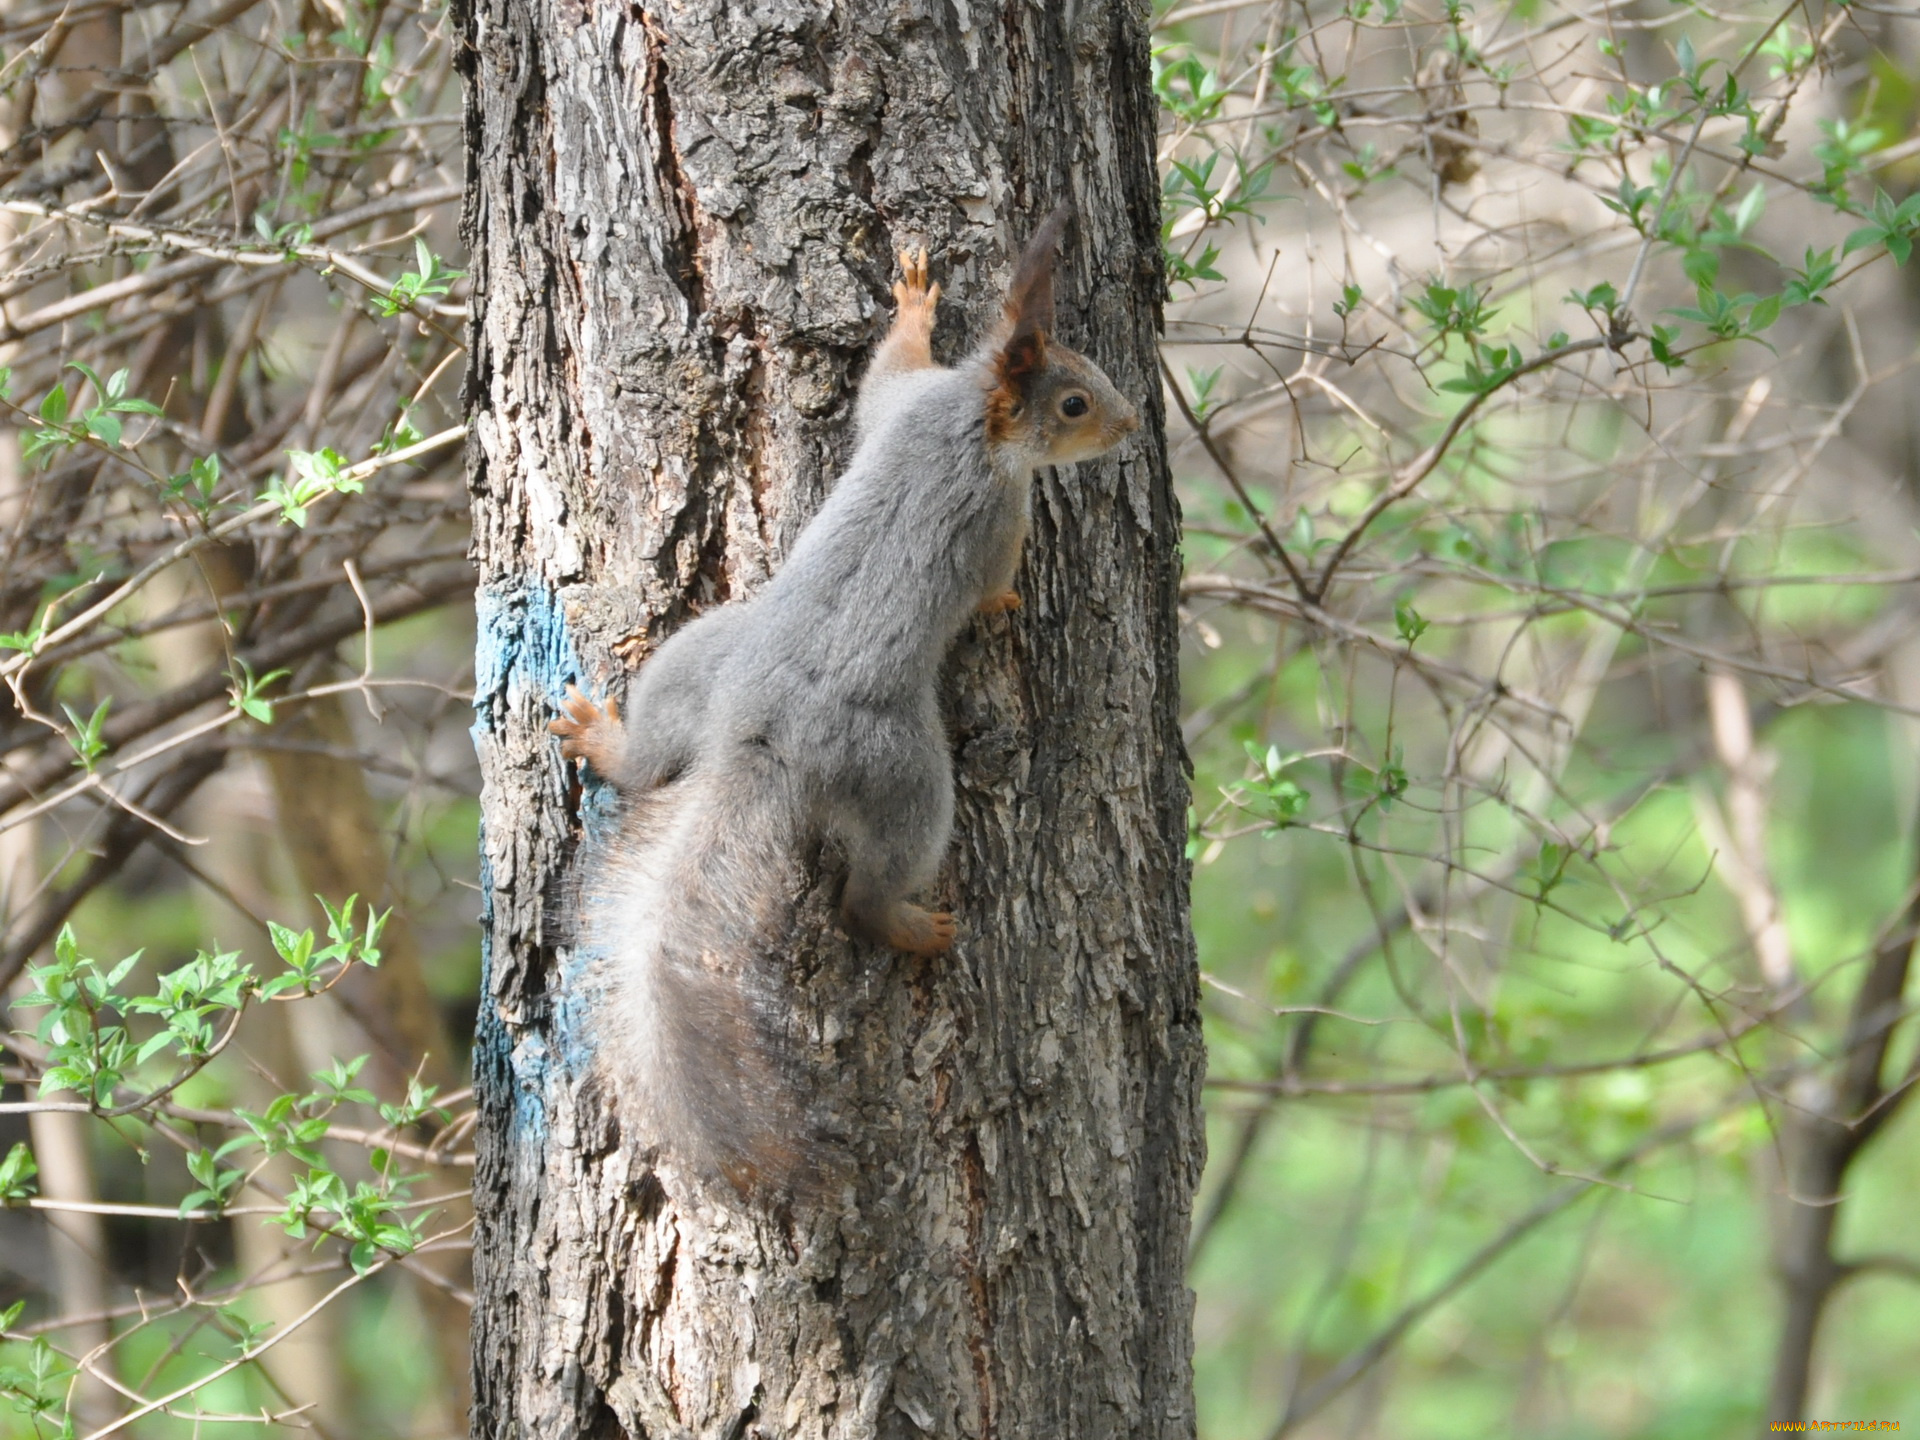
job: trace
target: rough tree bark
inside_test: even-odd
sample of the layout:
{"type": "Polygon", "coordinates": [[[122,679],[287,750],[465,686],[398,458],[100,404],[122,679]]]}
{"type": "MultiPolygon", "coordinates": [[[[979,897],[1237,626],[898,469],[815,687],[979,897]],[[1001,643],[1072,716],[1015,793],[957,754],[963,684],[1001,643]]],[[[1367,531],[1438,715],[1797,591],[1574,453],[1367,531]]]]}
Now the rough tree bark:
{"type": "Polygon", "coordinates": [[[1190,1305],[1182,1259],[1202,1143],[1197,1107],[1202,1056],[1183,857],[1187,784],[1176,719],[1177,515],[1161,440],[1154,363],[1161,281],[1146,1],[684,0],[671,6],[548,0],[465,0],[470,246],[476,291],[468,398],[481,627],[476,734],[482,759],[488,962],[479,1026],[474,1434],[481,1436],[1191,1436],[1190,1305]],[[951,662],[946,689],[961,818],[942,886],[964,929],[953,953],[929,964],[850,945],[819,923],[833,862],[825,856],[794,965],[795,1027],[859,1168],[843,1194],[790,1214],[701,1200],[649,1165],[645,1137],[621,1134],[590,1074],[583,1004],[558,902],[580,834],[606,799],[568,774],[544,728],[566,680],[617,694],[651,647],[697,609],[750,591],[772,573],[848,454],[851,389],[887,318],[895,247],[924,241],[948,295],[935,348],[953,356],[992,308],[1016,247],[1061,200],[1077,206],[1061,262],[1061,327],[1156,421],[1115,458],[1039,479],[1019,613],[976,623],[951,662]]]}

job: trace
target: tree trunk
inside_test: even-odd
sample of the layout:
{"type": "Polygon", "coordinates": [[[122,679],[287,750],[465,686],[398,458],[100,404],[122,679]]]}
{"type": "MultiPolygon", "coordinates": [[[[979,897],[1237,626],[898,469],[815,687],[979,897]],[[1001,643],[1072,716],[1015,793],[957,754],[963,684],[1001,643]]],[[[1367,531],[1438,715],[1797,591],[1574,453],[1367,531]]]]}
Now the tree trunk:
{"type": "Polygon", "coordinates": [[[1197,978],[1187,924],[1186,775],[1176,719],[1177,514],[1160,434],[1155,356],[1161,280],[1146,3],[690,0],[671,6],[467,0],[469,237],[476,288],[469,393],[480,628],[476,734],[482,761],[487,968],[479,1024],[474,1434],[491,1437],[835,1436],[1176,1437],[1193,1434],[1185,1238],[1202,1149],[1197,978]],[[1154,422],[1119,456],[1038,478],[1020,612],[976,623],[957,648],[945,684],[960,816],[941,891],[963,926],[954,951],[932,963],[848,945],[824,923],[818,883],[795,942],[795,1025],[858,1165],[845,1191],[789,1212],[689,1195],[648,1168],[645,1137],[622,1135],[596,1082],[562,897],[582,825],[605,823],[606,792],[576,785],[544,729],[567,680],[617,695],[650,648],[698,609],[750,592],[774,571],[849,453],[852,386],[888,319],[895,248],[925,242],[947,295],[935,350],[952,358],[996,308],[1011,254],[1058,201],[1075,205],[1059,275],[1062,338],[1093,355],[1154,422]]]}

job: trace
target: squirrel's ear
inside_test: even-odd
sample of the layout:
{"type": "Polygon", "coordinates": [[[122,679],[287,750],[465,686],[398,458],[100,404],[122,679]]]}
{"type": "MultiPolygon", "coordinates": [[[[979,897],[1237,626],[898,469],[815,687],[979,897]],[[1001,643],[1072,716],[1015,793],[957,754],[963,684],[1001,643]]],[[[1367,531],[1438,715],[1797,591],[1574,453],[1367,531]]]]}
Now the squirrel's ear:
{"type": "Polygon", "coordinates": [[[1017,328],[994,356],[995,394],[1004,397],[1003,404],[1015,411],[1024,403],[1033,378],[1046,366],[1046,345],[1044,333],[1036,328],[1017,328]]]}
{"type": "Polygon", "coordinates": [[[1033,377],[1046,366],[1046,337],[1053,327],[1053,268],[1057,245],[1071,212],[1063,205],[1052,212],[1023,251],[1010,284],[1006,303],[1007,337],[994,357],[995,383],[989,406],[990,438],[1003,442],[1011,425],[1023,413],[1033,377]]]}
{"type": "Polygon", "coordinates": [[[1053,269],[1058,244],[1071,213],[1065,205],[1055,209],[1042,224],[1020,256],[1007,296],[1006,313],[1016,337],[1029,329],[1044,334],[1054,328],[1053,269]]]}

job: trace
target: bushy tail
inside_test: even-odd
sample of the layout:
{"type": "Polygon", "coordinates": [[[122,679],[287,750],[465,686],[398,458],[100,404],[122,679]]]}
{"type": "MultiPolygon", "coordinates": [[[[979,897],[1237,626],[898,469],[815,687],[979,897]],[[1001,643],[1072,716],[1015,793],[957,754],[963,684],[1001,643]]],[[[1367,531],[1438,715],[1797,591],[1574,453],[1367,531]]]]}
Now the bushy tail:
{"type": "Polygon", "coordinates": [[[623,1114],[642,1144],[657,1143],[705,1179],[724,1177],[743,1193],[801,1192],[822,1179],[820,1157],[807,1122],[795,1054],[785,1027],[791,1004],[783,948],[791,929],[799,808],[782,774],[755,774],[750,762],[729,773],[696,771],[637,802],[582,898],[582,936],[601,958],[599,1049],[621,1095],[623,1114]]]}

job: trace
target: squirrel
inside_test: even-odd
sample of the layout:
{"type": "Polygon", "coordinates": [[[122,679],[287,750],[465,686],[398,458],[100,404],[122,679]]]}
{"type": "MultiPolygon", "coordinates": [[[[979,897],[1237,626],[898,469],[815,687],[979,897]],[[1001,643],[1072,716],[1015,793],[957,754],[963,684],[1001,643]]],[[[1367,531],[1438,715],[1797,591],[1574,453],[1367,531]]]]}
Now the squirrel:
{"type": "Polygon", "coordinates": [[[955,941],[954,917],[911,901],[935,879],[949,842],[953,811],[952,763],[935,693],[940,662],[972,615],[1008,612],[1021,604],[1012,584],[1029,528],[1031,483],[1037,468],[1097,457],[1139,427],[1137,412],[1092,361],[1053,340],[1053,255],[1067,219],[1064,208],[1044,222],[1017,263],[1000,324],[957,368],[936,365],[930,344],[940,286],[929,283],[925,248],[901,253],[896,317],[861,384],[855,406],[856,454],[774,578],[755,595],[709,610],[672,635],[641,669],[623,720],[614,699],[598,705],[571,685],[551,729],[564,759],[584,761],[618,792],[617,829],[586,863],[578,927],[597,959],[598,1049],[621,1102],[619,1112],[699,1178],[725,1177],[739,1193],[801,1193],[825,1178],[821,1147],[809,1134],[785,1027],[783,947],[792,926],[800,856],[809,839],[834,843],[847,861],[838,914],[852,938],[922,957],[942,953],[955,941]]]}

